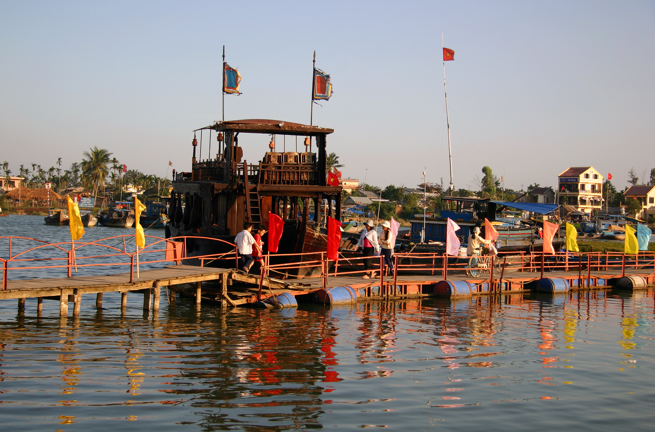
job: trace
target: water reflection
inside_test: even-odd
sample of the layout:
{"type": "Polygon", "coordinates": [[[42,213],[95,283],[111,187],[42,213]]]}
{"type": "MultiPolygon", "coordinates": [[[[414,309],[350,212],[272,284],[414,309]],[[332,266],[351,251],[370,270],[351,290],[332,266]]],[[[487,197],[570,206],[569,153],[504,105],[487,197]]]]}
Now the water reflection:
{"type": "Polygon", "coordinates": [[[178,302],[177,306],[162,309],[157,317],[140,317],[139,300],[121,315],[118,299],[105,298],[103,313],[89,313],[61,326],[58,319],[24,317],[18,322],[8,307],[0,310],[0,403],[13,407],[6,426],[10,428],[27,416],[32,423],[45,424],[53,417],[62,425],[77,423],[92,427],[102,417],[172,430],[178,424],[195,424],[204,429],[286,430],[349,425],[400,428],[408,417],[425,426],[435,418],[424,409],[437,408],[443,421],[471,427],[457,409],[482,410],[492,406],[494,415],[510,417],[517,402],[571,400],[593,407],[610,407],[600,395],[609,388],[641,389],[643,375],[625,375],[630,369],[653,366],[653,292],[649,291],[639,296],[598,292],[554,296],[516,295],[452,301],[440,299],[362,303],[346,307],[305,307],[286,310],[214,309],[204,306],[199,312],[192,303],[178,302]],[[620,358],[621,378],[615,378],[617,361],[599,362],[598,357],[620,358]],[[602,380],[586,378],[590,374],[601,374],[602,380]],[[83,409],[94,407],[93,417],[83,409]]]}

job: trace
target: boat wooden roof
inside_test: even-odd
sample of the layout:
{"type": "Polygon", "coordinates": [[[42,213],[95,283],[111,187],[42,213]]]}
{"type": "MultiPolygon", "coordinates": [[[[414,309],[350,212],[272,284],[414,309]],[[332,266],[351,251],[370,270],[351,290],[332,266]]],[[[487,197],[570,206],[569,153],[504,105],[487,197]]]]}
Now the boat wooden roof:
{"type": "Polygon", "coordinates": [[[197,130],[210,129],[217,131],[229,131],[255,133],[270,134],[295,135],[311,136],[331,134],[335,131],[332,129],[315,126],[277,120],[267,119],[246,119],[242,120],[220,121],[212,125],[201,128],[197,130]]]}

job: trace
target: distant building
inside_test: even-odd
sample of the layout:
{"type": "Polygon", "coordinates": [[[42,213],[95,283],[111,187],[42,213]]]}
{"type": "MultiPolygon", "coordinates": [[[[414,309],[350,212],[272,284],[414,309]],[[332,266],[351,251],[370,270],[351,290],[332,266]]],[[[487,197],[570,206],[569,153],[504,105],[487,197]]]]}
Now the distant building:
{"type": "Polygon", "coordinates": [[[589,214],[601,210],[603,201],[602,191],[603,177],[599,172],[592,167],[571,167],[558,175],[558,192],[559,198],[557,203],[561,206],[566,206],[571,207],[580,212],[589,214]]]}
{"type": "Polygon", "coordinates": [[[555,192],[549,187],[536,187],[531,190],[527,195],[527,202],[533,203],[550,204],[555,204],[555,192]]]}
{"type": "Polygon", "coordinates": [[[644,219],[651,215],[655,215],[655,186],[630,186],[623,195],[627,198],[634,198],[641,202],[642,206],[642,210],[636,217],[644,219]]]}
{"type": "Polygon", "coordinates": [[[359,185],[359,181],[356,179],[345,178],[347,179],[341,179],[341,185],[343,190],[349,193],[352,193],[352,191],[358,189],[359,185]]]}
{"type": "Polygon", "coordinates": [[[5,192],[9,192],[17,188],[23,187],[21,184],[24,179],[23,177],[16,177],[10,176],[7,182],[7,177],[0,177],[0,188],[5,192]]]}
{"type": "Polygon", "coordinates": [[[342,203],[346,206],[353,205],[360,206],[364,206],[364,207],[372,203],[371,199],[367,197],[360,197],[350,196],[342,203]]]}

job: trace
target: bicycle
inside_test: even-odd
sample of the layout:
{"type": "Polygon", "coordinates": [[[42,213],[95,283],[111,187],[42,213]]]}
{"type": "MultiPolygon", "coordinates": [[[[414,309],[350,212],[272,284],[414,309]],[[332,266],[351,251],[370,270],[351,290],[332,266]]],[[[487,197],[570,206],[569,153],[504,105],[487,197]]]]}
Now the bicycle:
{"type": "MultiPolygon", "coordinates": [[[[489,274],[491,269],[492,261],[492,255],[473,255],[469,260],[468,265],[466,269],[466,275],[473,277],[478,277],[484,274],[489,274]]],[[[495,258],[493,266],[495,272],[501,268],[500,260],[496,256],[495,258]]]]}

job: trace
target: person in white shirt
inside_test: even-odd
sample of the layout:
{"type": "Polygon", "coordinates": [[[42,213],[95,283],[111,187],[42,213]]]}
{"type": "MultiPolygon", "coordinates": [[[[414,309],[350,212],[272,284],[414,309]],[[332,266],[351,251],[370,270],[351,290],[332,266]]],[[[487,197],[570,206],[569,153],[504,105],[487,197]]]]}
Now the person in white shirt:
{"type": "Polygon", "coordinates": [[[480,236],[480,231],[481,233],[480,227],[475,226],[473,230],[469,236],[468,240],[467,251],[467,255],[470,256],[477,255],[475,256],[481,255],[481,248],[483,244],[489,245],[492,243],[490,240],[486,240],[480,236]]]}
{"type": "MultiPolygon", "coordinates": [[[[377,233],[374,229],[374,224],[372,220],[368,220],[365,224],[365,228],[361,234],[357,246],[362,249],[363,255],[367,257],[379,254],[380,252],[380,247],[378,243],[378,237],[377,233]]],[[[371,270],[373,266],[371,259],[365,259],[364,262],[366,273],[362,278],[367,279],[375,277],[375,271],[371,270]]]]}
{"type": "Polygon", "coordinates": [[[389,221],[383,221],[382,226],[383,230],[379,237],[379,241],[381,248],[381,253],[384,258],[385,271],[385,275],[388,268],[392,275],[394,270],[392,257],[393,255],[393,251],[395,244],[395,239],[393,238],[393,234],[390,229],[391,226],[389,221]]]}
{"type": "Polygon", "coordinates": [[[238,269],[248,272],[254,260],[253,255],[252,257],[253,246],[257,248],[261,254],[261,247],[256,243],[254,238],[251,234],[252,224],[245,221],[243,230],[236,236],[234,240],[236,244],[239,259],[238,262],[238,269]]]}

